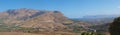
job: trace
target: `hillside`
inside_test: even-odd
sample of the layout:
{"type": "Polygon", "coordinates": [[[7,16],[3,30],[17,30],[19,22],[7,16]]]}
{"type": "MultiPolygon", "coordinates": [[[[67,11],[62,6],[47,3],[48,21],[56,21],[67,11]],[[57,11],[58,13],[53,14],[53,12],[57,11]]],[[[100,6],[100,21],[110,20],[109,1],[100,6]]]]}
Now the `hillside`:
{"type": "Polygon", "coordinates": [[[116,17],[118,18],[115,18],[113,22],[110,24],[109,31],[111,35],[119,35],[120,33],[119,34],[120,30],[119,31],[120,27],[120,17],[116,17]]]}

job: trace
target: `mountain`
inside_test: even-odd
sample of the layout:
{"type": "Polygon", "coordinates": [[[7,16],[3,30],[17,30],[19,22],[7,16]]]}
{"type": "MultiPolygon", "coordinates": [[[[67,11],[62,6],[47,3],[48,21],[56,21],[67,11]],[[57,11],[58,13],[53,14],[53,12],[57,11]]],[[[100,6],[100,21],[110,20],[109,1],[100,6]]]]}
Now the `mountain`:
{"type": "Polygon", "coordinates": [[[20,27],[32,28],[36,28],[45,29],[43,30],[47,29],[47,30],[60,29],[67,27],[62,24],[67,23],[73,23],[73,21],[69,20],[67,17],[63,16],[63,14],[57,11],[49,12],[47,11],[43,14],[41,14],[31,19],[21,23],[20,27]]]}
{"type": "MultiPolygon", "coordinates": [[[[66,34],[70,33],[74,33],[76,34],[89,31],[90,32],[92,32],[97,30],[98,31],[106,31],[106,27],[107,29],[109,24],[108,23],[112,22],[112,21],[114,18],[114,16],[110,17],[112,16],[103,16],[105,17],[99,16],[95,16],[91,17],[93,16],[88,16],[88,18],[84,17],[85,18],[75,19],[70,19],[64,16],[64,14],[63,14],[59,11],[54,11],[40,10],[29,9],[25,8],[20,8],[22,9],[10,9],[6,11],[0,12],[0,33],[1,31],[4,32],[2,31],[13,32],[22,32],[33,33],[46,32],[52,34],[50,33],[55,34],[51,32],[66,32],[64,33],[69,32],[66,34]],[[103,27],[105,28],[102,28],[103,27]]],[[[117,17],[116,15],[115,17],[117,17]]]]}
{"type": "Polygon", "coordinates": [[[87,16],[83,16],[83,18],[93,19],[102,18],[114,18],[120,16],[120,15],[116,15],[112,14],[114,15],[97,15],[87,16]]]}
{"type": "Polygon", "coordinates": [[[98,15],[94,16],[85,16],[82,18],[76,19],[84,22],[88,22],[86,23],[96,25],[102,24],[111,23],[114,19],[115,18],[120,16],[120,15],[98,15]]]}
{"type": "Polygon", "coordinates": [[[2,23],[10,23],[8,24],[13,23],[17,23],[28,20],[35,17],[40,16],[44,16],[42,17],[41,18],[45,17],[44,18],[44,20],[49,20],[54,19],[55,16],[57,19],[56,21],[55,19],[56,23],[58,19],[59,20],[63,21],[62,20],[61,18],[62,18],[66,20],[67,20],[67,18],[63,16],[63,14],[58,11],[42,11],[30,9],[23,8],[21,9],[14,9],[8,10],[4,12],[1,12],[0,14],[0,18],[1,20],[5,20],[6,21],[2,23]],[[53,17],[53,15],[54,15],[54,16],[53,17]],[[60,17],[59,18],[59,16],[60,16],[60,17]],[[50,18],[49,19],[49,17],[50,17],[50,18]]]}
{"type": "Polygon", "coordinates": [[[22,9],[12,9],[2,12],[0,12],[0,26],[2,26],[3,28],[0,28],[0,29],[4,29],[4,28],[5,25],[5,29],[9,31],[9,26],[11,30],[12,27],[13,31],[15,27],[15,31],[17,28],[17,30],[21,30],[26,31],[26,27],[28,31],[29,29],[28,33],[30,31],[37,31],[35,30],[39,31],[37,30],[42,31],[69,31],[67,30],[72,31],[77,28],[74,27],[78,27],[90,25],[85,23],[85,22],[78,21],[76,20],[72,20],[66,17],[59,11],[54,11],[40,10],[29,9],[25,8],[20,8],[22,9]]]}

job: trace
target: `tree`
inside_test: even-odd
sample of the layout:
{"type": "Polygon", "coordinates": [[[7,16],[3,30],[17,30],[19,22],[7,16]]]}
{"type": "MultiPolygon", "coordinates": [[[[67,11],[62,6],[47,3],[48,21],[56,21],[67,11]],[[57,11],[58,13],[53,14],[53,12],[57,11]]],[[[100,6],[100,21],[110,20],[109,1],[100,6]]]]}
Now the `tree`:
{"type": "Polygon", "coordinates": [[[120,35],[120,17],[116,18],[115,18],[113,22],[110,24],[109,31],[111,35],[120,35]]]}
{"type": "Polygon", "coordinates": [[[80,35],[87,35],[87,32],[84,32],[80,35]]]}

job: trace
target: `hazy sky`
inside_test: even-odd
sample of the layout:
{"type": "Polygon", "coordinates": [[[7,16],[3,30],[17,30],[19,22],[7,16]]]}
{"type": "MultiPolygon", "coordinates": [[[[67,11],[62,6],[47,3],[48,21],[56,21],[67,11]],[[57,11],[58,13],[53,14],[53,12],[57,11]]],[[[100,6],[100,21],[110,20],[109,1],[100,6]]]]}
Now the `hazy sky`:
{"type": "Polygon", "coordinates": [[[0,0],[0,11],[4,11],[10,9],[15,9],[24,8],[28,8],[42,10],[56,10],[60,11],[66,16],[72,18],[76,18],[81,17],[87,15],[104,15],[108,14],[106,15],[113,14],[120,14],[120,0],[0,0]]]}

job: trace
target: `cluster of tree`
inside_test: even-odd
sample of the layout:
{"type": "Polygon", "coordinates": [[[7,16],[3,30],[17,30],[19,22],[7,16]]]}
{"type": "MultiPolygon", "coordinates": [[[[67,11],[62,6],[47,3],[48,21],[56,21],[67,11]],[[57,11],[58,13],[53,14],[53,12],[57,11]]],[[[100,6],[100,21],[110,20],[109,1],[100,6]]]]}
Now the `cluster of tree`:
{"type": "Polygon", "coordinates": [[[97,35],[97,33],[95,32],[84,32],[80,35],[97,35]]]}

